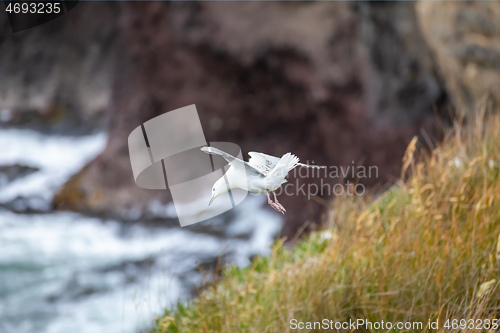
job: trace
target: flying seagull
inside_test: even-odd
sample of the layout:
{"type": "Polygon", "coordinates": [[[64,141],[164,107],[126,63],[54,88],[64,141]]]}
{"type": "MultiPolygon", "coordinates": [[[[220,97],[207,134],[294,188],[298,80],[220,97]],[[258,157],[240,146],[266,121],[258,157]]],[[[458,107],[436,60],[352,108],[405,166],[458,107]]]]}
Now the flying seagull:
{"type": "Polygon", "coordinates": [[[286,177],[291,170],[298,166],[312,168],[326,168],[326,166],[319,166],[300,163],[298,157],[290,153],[286,153],[280,158],[257,152],[250,152],[248,153],[251,158],[247,162],[218,149],[213,147],[202,147],[201,150],[208,154],[213,154],[222,156],[230,165],[226,173],[214,183],[212,190],[212,196],[210,200],[209,205],[219,196],[227,192],[233,188],[240,188],[247,191],[257,193],[267,193],[268,204],[276,210],[284,214],[287,210],[278,202],[275,191],[283,184],[287,182],[286,177]],[[270,197],[270,191],[274,196],[274,202],[270,197]]]}

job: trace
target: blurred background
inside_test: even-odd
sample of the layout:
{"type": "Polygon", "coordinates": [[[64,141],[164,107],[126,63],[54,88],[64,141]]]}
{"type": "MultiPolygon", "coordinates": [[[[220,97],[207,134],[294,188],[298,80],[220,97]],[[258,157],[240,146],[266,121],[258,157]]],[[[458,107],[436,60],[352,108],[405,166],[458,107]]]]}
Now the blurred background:
{"type": "Polygon", "coordinates": [[[303,196],[281,196],[280,201],[288,210],[284,217],[265,206],[265,198],[252,196],[237,208],[211,220],[180,229],[168,191],[142,190],[134,183],[128,155],[127,137],[134,128],[157,115],[195,103],[208,141],[236,142],[245,152],[258,151],[279,156],[290,150],[303,160],[325,165],[359,165],[379,167],[378,178],[362,179],[366,186],[381,191],[397,179],[406,145],[417,134],[431,149],[455,114],[470,114],[485,98],[495,103],[500,95],[500,4],[496,2],[81,2],[63,17],[31,29],[12,34],[7,16],[0,13],[0,332],[137,332],[151,327],[152,319],[177,300],[191,298],[219,264],[247,265],[253,256],[267,253],[275,237],[295,238],[321,224],[330,196],[307,201],[303,196]]]}

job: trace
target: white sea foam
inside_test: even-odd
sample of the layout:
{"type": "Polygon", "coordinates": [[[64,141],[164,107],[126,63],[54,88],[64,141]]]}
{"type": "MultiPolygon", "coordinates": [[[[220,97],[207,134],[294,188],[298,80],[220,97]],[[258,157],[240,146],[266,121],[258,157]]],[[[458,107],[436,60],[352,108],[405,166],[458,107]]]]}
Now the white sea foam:
{"type": "MultiPolygon", "coordinates": [[[[234,219],[227,224],[221,216],[205,222],[223,231],[217,235],[204,234],[188,228],[146,227],[140,224],[126,225],[110,220],[104,220],[67,212],[49,212],[45,214],[20,214],[0,209],[0,333],[28,333],[35,332],[58,333],[133,333],[152,325],[152,319],[178,300],[188,297],[191,283],[200,283],[201,278],[196,264],[213,260],[222,254],[237,265],[246,265],[251,255],[268,253],[273,238],[282,223],[279,216],[261,208],[265,197],[249,197],[234,209],[234,219]]],[[[22,196],[25,200],[15,203],[41,209],[47,207],[58,188],[82,167],[103,150],[106,140],[106,134],[75,138],[45,135],[26,130],[5,129],[0,131],[0,165],[23,164],[39,168],[39,171],[13,181],[0,189],[0,202],[6,202],[22,196]]],[[[151,213],[156,216],[175,217],[173,205],[163,205],[159,202],[150,204],[151,213]]]]}
{"type": "Polygon", "coordinates": [[[99,153],[104,148],[106,141],[106,135],[101,133],[90,136],[76,138],[72,137],[43,135],[29,130],[13,129],[1,129],[0,134],[0,165],[22,164],[39,168],[40,171],[14,181],[0,190],[0,201],[3,202],[11,200],[19,196],[26,197],[38,197],[49,201],[59,187],[99,153]]]}

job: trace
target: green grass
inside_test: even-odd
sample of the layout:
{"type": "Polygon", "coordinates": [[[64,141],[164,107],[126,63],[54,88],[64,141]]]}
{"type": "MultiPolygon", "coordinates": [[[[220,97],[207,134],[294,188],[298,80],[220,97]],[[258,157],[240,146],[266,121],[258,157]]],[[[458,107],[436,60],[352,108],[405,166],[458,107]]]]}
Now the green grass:
{"type": "MultiPolygon", "coordinates": [[[[221,280],[211,285],[187,305],[180,304],[157,319],[155,332],[299,332],[319,332],[325,330],[291,330],[290,319],[306,322],[320,321],[325,318],[337,321],[362,318],[374,322],[421,321],[425,327],[428,320],[440,319],[439,331],[468,331],[443,327],[446,319],[495,318],[500,298],[496,291],[496,282],[500,277],[500,248],[498,242],[500,227],[500,117],[496,115],[485,116],[483,112],[479,112],[466,126],[457,122],[439,147],[415,160],[416,140],[412,141],[403,160],[403,174],[405,179],[378,198],[342,197],[333,201],[327,229],[312,234],[300,241],[290,250],[283,248],[283,239],[277,242],[270,256],[255,259],[249,268],[226,267],[221,280]]],[[[373,329],[362,329],[362,331],[384,331],[373,329]]]]}

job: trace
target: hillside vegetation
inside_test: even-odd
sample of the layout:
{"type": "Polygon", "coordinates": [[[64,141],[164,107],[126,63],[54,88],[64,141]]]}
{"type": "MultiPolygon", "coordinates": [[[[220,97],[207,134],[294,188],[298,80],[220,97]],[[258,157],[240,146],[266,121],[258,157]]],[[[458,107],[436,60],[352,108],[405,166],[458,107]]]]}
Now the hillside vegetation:
{"type": "Polygon", "coordinates": [[[457,319],[478,319],[474,325],[494,319],[499,305],[500,296],[495,290],[500,274],[500,178],[500,117],[479,112],[475,118],[457,122],[440,145],[427,154],[419,154],[418,162],[414,157],[418,146],[416,138],[411,142],[405,155],[402,181],[377,198],[338,197],[332,204],[328,227],[324,231],[313,233],[299,242],[290,250],[283,247],[283,239],[277,242],[270,256],[255,259],[250,267],[244,268],[227,267],[221,280],[207,288],[194,300],[187,304],[180,304],[157,319],[155,332],[228,332],[312,332],[329,331],[324,329],[291,329],[291,320],[296,318],[297,322],[321,322],[324,318],[339,322],[362,319],[372,322],[423,322],[423,328],[382,330],[368,327],[357,327],[361,331],[473,331],[457,319]],[[427,322],[439,320],[439,329],[427,327],[427,322]]]}

